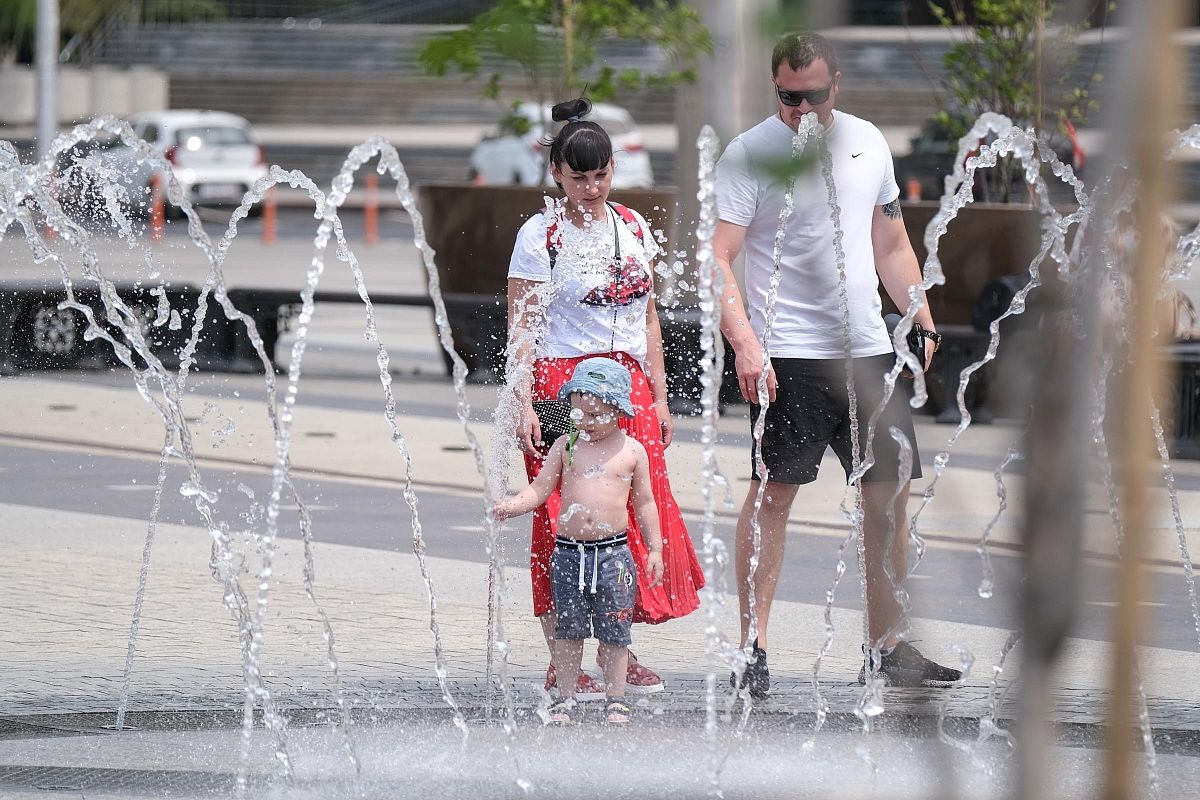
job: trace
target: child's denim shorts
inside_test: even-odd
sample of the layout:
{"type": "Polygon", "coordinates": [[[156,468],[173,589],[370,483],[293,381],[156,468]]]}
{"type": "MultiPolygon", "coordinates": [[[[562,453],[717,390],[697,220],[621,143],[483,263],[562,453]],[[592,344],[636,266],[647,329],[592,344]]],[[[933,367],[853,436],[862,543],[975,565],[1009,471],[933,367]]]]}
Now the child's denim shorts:
{"type": "Polygon", "coordinates": [[[581,541],[556,536],[556,546],[551,558],[550,573],[554,604],[557,616],[555,638],[563,640],[582,640],[593,636],[602,643],[627,647],[631,642],[631,628],[637,585],[634,561],[627,544],[626,533],[595,541],[581,541]]]}

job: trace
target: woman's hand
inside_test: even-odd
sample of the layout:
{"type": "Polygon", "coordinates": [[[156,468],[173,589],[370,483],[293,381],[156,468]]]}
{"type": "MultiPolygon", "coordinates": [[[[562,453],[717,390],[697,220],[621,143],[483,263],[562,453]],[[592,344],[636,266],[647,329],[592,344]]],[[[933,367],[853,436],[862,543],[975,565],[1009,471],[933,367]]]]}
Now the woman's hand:
{"type": "Polygon", "coordinates": [[[664,563],[661,549],[659,550],[652,550],[648,552],[646,561],[647,571],[651,588],[657,587],[662,583],[664,575],[664,563]]]}
{"type": "Polygon", "coordinates": [[[668,401],[664,399],[655,402],[654,409],[659,420],[660,431],[662,443],[664,448],[668,448],[673,440],[674,426],[669,408],[668,401]]]}
{"type": "Polygon", "coordinates": [[[541,434],[540,423],[531,403],[525,403],[522,408],[515,433],[519,444],[523,451],[532,455],[538,454],[538,450],[543,444],[541,434]]]}

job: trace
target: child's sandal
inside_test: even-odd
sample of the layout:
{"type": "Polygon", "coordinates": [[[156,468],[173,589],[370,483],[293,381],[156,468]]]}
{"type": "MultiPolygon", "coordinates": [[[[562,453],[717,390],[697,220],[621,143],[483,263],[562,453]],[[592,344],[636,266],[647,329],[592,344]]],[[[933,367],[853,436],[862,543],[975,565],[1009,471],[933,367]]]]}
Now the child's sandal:
{"type": "Polygon", "coordinates": [[[632,715],[632,710],[623,700],[611,700],[606,703],[605,710],[605,720],[606,724],[617,725],[625,725],[629,723],[632,715]]]}
{"type": "Polygon", "coordinates": [[[574,698],[568,698],[557,701],[549,707],[546,725],[563,726],[569,726],[577,724],[579,710],[576,702],[574,698]]]}

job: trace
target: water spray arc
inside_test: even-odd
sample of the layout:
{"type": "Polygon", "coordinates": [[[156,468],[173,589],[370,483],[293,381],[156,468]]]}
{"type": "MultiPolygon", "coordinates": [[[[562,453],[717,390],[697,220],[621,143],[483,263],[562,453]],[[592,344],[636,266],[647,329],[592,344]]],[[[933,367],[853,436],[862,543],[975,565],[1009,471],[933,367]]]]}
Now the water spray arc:
{"type": "MultiPolygon", "coordinates": [[[[256,712],[272,738],[275,772],[289,783],[297,773],[288,721],[262,670],[276,575],[275,556],[285,498],[294,498],[303,548],[303,589],[320,625],[340,735],[357,779],[363,774],[353,716],[330,617],[318,598],[312,517],[292,478],[291,445],[302,366],[328,247],[349,267],[366,315],[366,339],[374,345],[386,424],[405,469],[403,495],[412,526],[411,545],[424,584],[437,687],[465,744],[470,730],[448,671],[414,472],[416,459],[401,430],[389,352],[380,339],[364,273],[347,241],[339,213],[359,171],[378,158],[376,171],[396,179],[398,200],[411,218],[433,308],[439,344],[450,358],[457,415],[483,483],[484,509],[503,494],[512,456],[513,380],[524,380],[510,350],[509,384],[499,392],[492,451],[487,454],[471,426],[464,361],[455,352],[431,250],[403,164],[393,146],[376,137],[353,149],[326,194],[301,173],[276,168],[245,195],[219,242],[213,244],[167,166],[125,124],[104,117],[57,138],[37,164],[23,165],[8,142],[0,143],[0,234],[17,225],[36,260],[57,269],[68,299],[60,306],[85,318],[84,337],[105,342],[131,375],[135,388],[164,424],[157,482],[147,525],[117,706],[117,728],[125,726],[139,635],[169,466],[182,461],[188,474],[181,488],[212,540],[209,566],[237,632],[244,688],[238,776],[239,795],[247,792],[256,712]],[[190,321],[171,309],[162,283],[154,318],[122,299],[103,272],[89,231],[72,219],[48,187],[56,161],[71,148],[101,135],[115,135],[167,175],[166,196],[184,211],[191,240],[210,264],[190,321]],[[218,499],[199,467],[183,400],[206,326],[210,297],[228,320],[244,326],[263,370],[274,447],[271,480],[251,591],[244,586],[242,557],[218,499]],[[242,219],[272,188],[286,184],[306,192],[319,218],[285,385],[277,387],[272,362],[254,322],[230,302],[222,266],[242,219]],[[149,326],[191,327],[175,372],[166,368],[148,343],[149,326]],[[105,310],[98,312],[77,297],[77,287],[98,287],[105,310]],[[47,229],[83,260],[81,274],[46,235],[47,229]]],[[[926,553],[919,523],[972,420],[965,398],[969,384],[998,354],[1002,322],[1024,313],[1033,295],[1046,290],[1051,276],[1074,288],[1109,281],[1126,309],[1136,311],[1121,281],[1126,269],[1094,229],[1121,212],[1148,213],[1134,205],[1134,184],[1120,191],[1106,181],[1091,192],[1034,132],[988,113],[964,137],[938,213],[925,232],[928,256],[921,285],[910,288],[911,302],[893,336],[898,356],[884,383],[884,401],[870,414],[860,443],[857,397],[850,365],[850,320],[839,204],[830,159],[816,115],[804,118],[791,143],[796,159],[815,146],[829,201],[846,362],[854,461],[841,508],[850,530],[839,546],[832,584],[824,594],[824,637],[809,680],[816,718],[806,748],[810,752],[832,709],[822,690],[822,664],[834,645],[834,603],[851,541],[856,543],[864,605],[867,594],[861,480],[874,463],[873,445],[878,420],[906,367],[915,375],[914,407],[927,397],[923,372],[903,344],[927,289],[946,283],[937,247],[957,213],[971,201],[974,176],[1010,154],[1020,162],[1042,221],[1037,254],[1028,266],[1029,280],[990,328],[986,355],[961,370],[955,398],[962,420],[933,460],[934,472],[911,519],[891,517],[888,538],[908,536],[917,553],[903,574],[886,573],[903,614],[890,635],[906,636],[910,601],[904,582],[926,553]],[[1045,173],[1070,187],[1076,208],[1067,213],[1052,203],[1045,173]]],[[[724,357],[718,335],[723,282],[712,249],[716,217],[713,174],[720,142],[707,126],[698,138],[700,183],[696,262],[700,323],[701,484],[705,630],[704,733],[711,750],[709,789],[717,794],[737,737],[747,731],[754,704],[746,696],[740,717],[723,732],[718,690],[725,668],[742,675],[759,625],[754,583],[762,548],[760,516],[769,476],[761,451],[769,399],[767,381],[787,222],[793,211],[792,190],[788,190],[775,239],[753,441],[759,484],[751,518],[749,637],[735,642],[721,630],[729,557],[717,530],[718,496],[730,488],[717,463],[719,395],[724,357]]],[[[504,728],[521,790],[529,792],[518,744],[518,699],[513,691],[504,618],[505,579],[501,526],[484,510],[485,545],[489,571],[486,667],[489,717],[494,687],[501,691],[504,728]]],[[[1120,560],[1137,559],[1137,542],[1127,542],[1140,499],[1121,499],[1105,432],[1107,389],[1115,367],[1111,352],[1104,352],[1087,387],[1087,429],[1099,458],[1120,560]]],[[[1163,418],[1168,412],[1146,391],[1132,402],[1166,489],[1197,641],[1200,637],[1200,605],[1163,418]]],[[[1011,746],[1019,737],[1000,726],[1001,709],[1013,684],[1000,686],[1008,659],[1027,631],[1009,634],[991,671],[987,709],[973,744],[943,730],[949,693],[939,707],[938,735],[946,745],[978,759],[982,743],[995,736],[1011,746]]],[[[99,179],[102,203],[119,237],[150,266],[161,257],[139,240],[140,231],[121,209],[127,197],[112,169],[90,155],[71,167],[99,179]]],[[[975,544],[980,560],[979,597],[991,599],[998,589],[988,546],[1009,504],[1006,471],[1029,454],[1022,431],[993,472],[998,503],[975,544]]],[[[1157,762],[1142,674],[1131,646],[1123,655],[1123,683],[1140,728],[1153,793],[1158,791],[1157,762]]],[[[854,709],[866,734],[885,711],[883,685],[876,668],[880,644],[864,626],[870,668],[854,709]]],[[[1164,283],[1187,274],[1200,252],[1200,227],[1180,238],[1172,267],[1145,277],[1138,296],[1161,293],[1164,283]]],[[[886,430],[899,446],[901,486],[913,468],[912,444],[896,428],[886,430]]],[[[519,313],[539,313],[556,288],[549,284],[536,297],[517,300],[519,313]]],[[[1168,152],[1200,147],[1200,126],[1194,126],[1169,142],[1168,152]]],[[[976,658],[963,644],[953,646],[968,672],[976,658]]],[[[562,205],[547,197],[547,220],[562,213],[562,205]]],[[[861,739],[859,754],[874,768],[868,739],[861,739]]],[[[1145,323],[1132,313],[1119,322],[1140,330],[1145,323]]],[[[727,723],[737,695],[727,694],[727,723]]]]}

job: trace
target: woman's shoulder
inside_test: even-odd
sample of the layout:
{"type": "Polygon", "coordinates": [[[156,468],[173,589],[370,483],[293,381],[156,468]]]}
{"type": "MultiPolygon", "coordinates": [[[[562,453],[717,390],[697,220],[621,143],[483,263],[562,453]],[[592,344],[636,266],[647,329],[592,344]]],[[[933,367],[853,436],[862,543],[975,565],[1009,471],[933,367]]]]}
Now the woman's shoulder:
{"type": "Polygon", "coordinates": [[[653,239],[651,228],[644,215],[634,208],[613,201],[613,206],[624,219],[623,220],[631,232],[640,239],[648,242],[653,239]]]}
{"type": "Polygon", "coordinates": [[[544,214],[539,213],[532,216],[524,222],[518,231],[514,245],[509,267],[509,278],[544,281],[549,279],[550,265],[547,250],[547,222],[544,214]]]}
{"type": "Polygon", "coordinates": [[[531,215],[519,228],[517,236],[519,240],[528,238],[539,237],[544,237],[547,229],[547,221],[545,211],[544,210],[531,215]]]}

